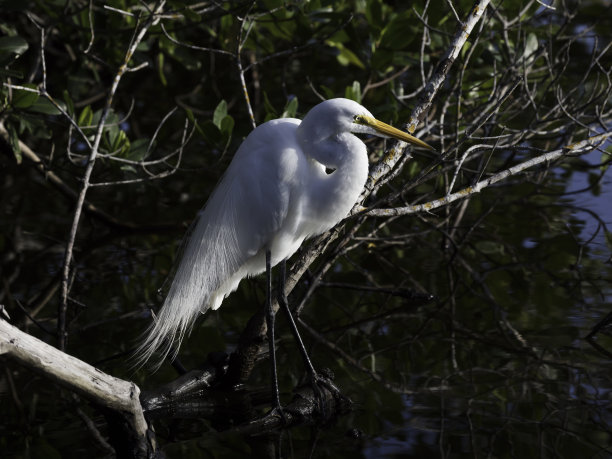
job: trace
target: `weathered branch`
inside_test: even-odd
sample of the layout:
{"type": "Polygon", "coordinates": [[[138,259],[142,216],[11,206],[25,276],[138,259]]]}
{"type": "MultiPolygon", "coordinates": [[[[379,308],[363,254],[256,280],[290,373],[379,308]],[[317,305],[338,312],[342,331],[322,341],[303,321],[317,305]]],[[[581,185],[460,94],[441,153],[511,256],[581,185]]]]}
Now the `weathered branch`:
{"type": "Polygon", "coordinates": [[[10,358],[18,363],[31,369],[56,382],[67,389],[86,398],[95,404],[112,411],[121,417],[130,432],[130,436],[133,440],[133,452],[135,457],[148,457],[153,449],[147,438],[148,429],[139,400],[140,390],[134,383],[116,378],[103,372],[88,364],[55,348],[9,324],[6,320],[0,319],[0,355],[10,358]]]}

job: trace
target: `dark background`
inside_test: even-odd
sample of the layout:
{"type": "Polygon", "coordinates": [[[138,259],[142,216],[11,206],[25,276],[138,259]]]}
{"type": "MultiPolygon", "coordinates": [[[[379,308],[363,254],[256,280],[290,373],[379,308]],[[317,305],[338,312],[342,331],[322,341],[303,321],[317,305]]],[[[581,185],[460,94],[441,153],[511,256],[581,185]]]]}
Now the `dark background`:
{"type": "MultiPolygon", "coordinates": [[[[589,343],[585,338],[610,311],[611,188],[609,142],[586,155],[544,164],[434,211],[392,218],[350,218],[341,229],[342,250],[333,245],[312,265],[290,297],[291,304],[305,303],[301,318],[320,335],[303,334],[316,366],[331,368],[342,391],[356,402],[355,411],[323,429],[298,428],[283,435],[284,451],[295,457],[609,457],[612,340],[603,326],[589,343]],[[313,285],[320,269],[330,263],[330,269],[313,285]]],[[[370,0],[329,2],[166,3],[162,20],[148,31],[128,65],[138,70],[125,73],[117,90],[91,179],[87,200],[103,213],[84,212],[77,235],[69,290],[67,352],[115,376],[130,379],[146,390],[176,377],[169,364],[156,373],[131,372],[126,358],[149,321],[185,230],[221,176],[238,145],[252,128],[240,81],[240,62],[257,124],[277,116],[301,116],[324,97],[350,97],[364,104],[378,119],[400,126],[408,121],[419,92],[460,26],[448,2],[385,2],[370,0]],[[189,137],[182,148],[185,123],[189,137]]],[[[76,201],[65,189],[79,191],[89,150],[81,136],[45,97],[13,87],[45,88],[90,139],[134,31],[144,3],[124,1],[8,1],[0,3],[0,75],[3,80],[1,121],[10,136],[0,147],[0,298],[15,325],[55,345],[63,259],[76,201]],[[43,174],[17,145],[20,139],[45,163],[43,174]],[[46,34],[44,74],[41,59],[41,26],[46,34]],[[66,187],[62,192],[47,177],[51,170],[66,187]]],[[[610,130],[610,2],[555,2],[553,11],[536,2],[505,1],[492,4],[473,31],[417,134],[445,155],[417,154],[365,204],[395,195],[379,207],[407,206],[444,197],[459,165],[453,192],[538,155],[610,130]]],[[[106,454],[83,420],[90,419],[105,436],[106,422],[95,409],[13,362],[0,359],[0,449],[2,457],[97,457],[106,454]]],[[[250,316],[264,305],[264,281],[259,278],[244,281],[218,312],[208,312],[183,345],[179,357],[188,368],[199,365],[210,351],[231,351],[250,316]]],[[[245,439],[217,434],[209,420],[156,421],[157,434],[169,457],[233,457],[250,452],[245,439]]],[[[280,384],[284,401],[303,374],[300,359],[283,317],[278,320],[280,384]]],[[[268,365],[264,360],[251,379],[252,386],[268,390],[268,365]]],[[[383,141],[367,139],[372,164],[384,153],[383,141]]],[[[458,18],[468,17],[471,2],[453,2],[458,18]]]]}

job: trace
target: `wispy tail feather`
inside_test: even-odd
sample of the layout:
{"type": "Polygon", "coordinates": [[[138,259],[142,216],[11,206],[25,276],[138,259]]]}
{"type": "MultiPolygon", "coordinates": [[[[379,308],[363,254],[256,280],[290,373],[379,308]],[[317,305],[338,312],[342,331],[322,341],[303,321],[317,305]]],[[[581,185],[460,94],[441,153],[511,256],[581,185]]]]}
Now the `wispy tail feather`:
{"type": "Polygon", "coordinates": [[[168,356],[172,360],[176,357],[181,343],[186,334],[188,335],[195,321],[195,316],[193,319],[185,317],[176,317],[177,309],[168,308],[164,306],[159,312],[159,317],[153,313],[153,320],[147,329],[139,338],[140,343],[131,357],[131,368],[139,368],[143,366],[148,362],[153,360],[149,368],[153,371],[157,371],[168,356]],[[152,360],[154,354],[159,353],[158,357],[152,360]]]}
{"type": "Polygon", "coordinates": [[[163,305],[156,318],[143,335],[142,341],[134,353],[132,359],[135,367],[142,367],[159,350],[159,357],[152,366],[156,371],[168,355],[174,358],[184,337],[189,334],[199,314],[207,311],[211,306],[211,301],[225,296],[228,292],[217,290],[238,271],[247,256],[240,251],[236,231],[237,226],[233,200],[240,196],[227,191],[233,181],[223,179],[205,207],[198,215],[192,226],[183,248],[171,285],[163,305]]]}
{"type": "Polygon", "coordinates": [[[218,273],[210,267],[215,254],[211,252],[211,228],[200,216],[192,226],[192,231],[184,246],[170,287],[162,307],[148,328],[140,339],[142,340],[133,355],[134,367],[141,367],[159,351],[159,357],[152,366],[154,370],[158,369],[169,354],[174,359],[183,339],[191,330],[195,321],[200,313],[207,311],[210,294],[218,287],[218,273]]]}

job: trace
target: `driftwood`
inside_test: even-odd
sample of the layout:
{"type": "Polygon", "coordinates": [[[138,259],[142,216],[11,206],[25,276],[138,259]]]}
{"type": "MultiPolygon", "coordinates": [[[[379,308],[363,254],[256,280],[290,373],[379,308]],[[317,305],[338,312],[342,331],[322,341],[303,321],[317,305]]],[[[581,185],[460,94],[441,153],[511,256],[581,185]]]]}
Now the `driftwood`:
{"type": "Polygon", "coordinates": [[[122,455],[134,457],[151,457],[155,449],[155,445],[149,441],[148,428],[139,399],[140,390],[136,384],[109,375],[82,361],[59,350],[0,319],[0,355],[8,357],[83,397],[102,409],[105,415],[112,413],[113,424],[120,427],[115,438],[110,441],[116,449],[129,449],[122,455]]]}

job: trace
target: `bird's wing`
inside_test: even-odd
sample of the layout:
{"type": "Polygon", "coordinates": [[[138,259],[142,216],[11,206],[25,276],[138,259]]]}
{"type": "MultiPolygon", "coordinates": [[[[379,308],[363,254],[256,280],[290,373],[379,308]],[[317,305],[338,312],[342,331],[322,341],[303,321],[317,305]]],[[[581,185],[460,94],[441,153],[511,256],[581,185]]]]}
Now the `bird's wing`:
{"type": "Polygon", "coordinates": [[[299,161],[299,151],[295,138],[295,129],[298,120],[282,119],[271,121],[257,128],[261,135],[250,138],[242,145],[228,171],[231,182],[223,186],[228,192],[230,208],[234,210],[228,217],[227,228],[230,232],[232,239],[230,244],[237,257],[242,257],[241,262],[257,254],[267,245],[282,226],[288,214],[292,191],[296,189],[299,178],[296,171],[299,161]]]}
{"type": "Polygon", "coordinates": [[[288,211],[291,180],[290,174],[296,155],[294,132],[299,120],[273,120],[262,125],[250,134],[240,147],[230,165],[205,206],[198,214],[185,243],[163,306],[156,321],[152,324],[136,353],[139,363],[148,360],[156,349],[160,348],[164,358],[169,352],[173,343],[179,344],[191,328],[199,313],[204,312],[210,307],[211,297],[217,289],[236,274],[247,261],[261,250],[280,227],[288,211]]]}

